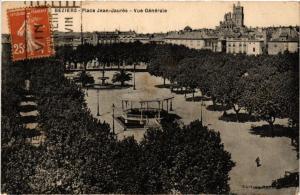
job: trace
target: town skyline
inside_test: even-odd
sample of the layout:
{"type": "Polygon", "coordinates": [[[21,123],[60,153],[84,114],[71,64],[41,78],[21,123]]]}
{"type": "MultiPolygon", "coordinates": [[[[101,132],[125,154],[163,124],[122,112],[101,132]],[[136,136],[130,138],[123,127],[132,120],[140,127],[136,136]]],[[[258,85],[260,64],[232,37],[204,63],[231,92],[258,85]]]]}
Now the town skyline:
{"type": "MultiPolygon", "coordinates": [[[[185,26],[189,26],[193,29],[215,29],[224,18],[224,14],[232,11],[232,5],[238,3],[234,1],[220,2],[202,2],[191,2],[194,6],[188,6],[182,2],[102,2],[100,7],[98,2],[85,2],[82,6],[82,8],[91,9],[105,9],[109,8],[120,9],[144,9],[148,8],[153,9],[164,9],[168,10],[167,13],[90,13],[84,12],[82,22],[83,32],[106,31],[116,31],[114,30],[127,31],[132,30],[139,33],[156,33],[182,30],[185,26]],[[96,23],[90,21],[98,21],[96,23]]],[[[250,27],[294,26],[299,26],[299,2],[246,2],[242,1],[241,4],[244,8],[245,19],[245,26],[250,27]]],[[[8,33],[6,13],[6,10],[12,8],[12,6],[19,6],[24,5],[23,2],[18,2],[11,4],[4,3],[2,5],[2,33],[8,33]]],[[[80,32],[80,20],[75,20],[73,32],[80,32]]],[[[61,17],[71,15],[74,17],[80,17],[80,13],[60,13],[61,17]]],[[[62,29],[57,29],[60,31],[65,31],[62,29]]]]}

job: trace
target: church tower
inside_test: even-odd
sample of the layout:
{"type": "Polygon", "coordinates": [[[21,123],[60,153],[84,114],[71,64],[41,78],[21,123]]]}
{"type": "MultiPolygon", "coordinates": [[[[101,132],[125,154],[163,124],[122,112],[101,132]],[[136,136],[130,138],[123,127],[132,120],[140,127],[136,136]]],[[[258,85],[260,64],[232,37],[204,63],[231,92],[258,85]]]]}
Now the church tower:
{"type": "Polygon", "coordinates": [[[237,7],[234,3],[233,8],[233,12],[232,17],[233,21],[237,27],[243,27],[244,25],[244,15],[243,8],[240,4],[240,2],[238,2],[237,7]]]}

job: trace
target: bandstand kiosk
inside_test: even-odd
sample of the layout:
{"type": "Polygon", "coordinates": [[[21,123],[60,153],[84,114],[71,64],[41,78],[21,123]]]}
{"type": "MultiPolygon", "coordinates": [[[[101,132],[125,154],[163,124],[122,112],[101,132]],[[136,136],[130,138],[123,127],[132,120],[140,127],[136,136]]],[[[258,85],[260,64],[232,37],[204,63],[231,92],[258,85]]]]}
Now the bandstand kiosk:
{"type": "Polygon", "coordinates": [[[145,128],[153,126],[159,126],[161,120],[168,112],[173,111],[172,102],[175,96],[169,95],[161,95],[148,91],[143,91],[139,92],[135,92],[124,94],[121,98],[122,109],[122,113],[119,117],[120,121],[122,122],[125,129],[130,128],[145,128]]]}

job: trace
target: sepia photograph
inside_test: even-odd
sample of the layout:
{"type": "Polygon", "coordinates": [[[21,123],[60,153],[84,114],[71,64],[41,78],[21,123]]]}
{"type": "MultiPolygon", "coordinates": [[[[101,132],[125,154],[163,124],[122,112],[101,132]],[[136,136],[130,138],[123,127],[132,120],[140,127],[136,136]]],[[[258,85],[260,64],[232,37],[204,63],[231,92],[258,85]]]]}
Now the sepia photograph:
{"type": "Polygon", "coordinates": [[[1,194],[213,194],[294,195],[299,194],[299,48],[300,2],[296,1],[142,1],[1,1],[1,194]]]}

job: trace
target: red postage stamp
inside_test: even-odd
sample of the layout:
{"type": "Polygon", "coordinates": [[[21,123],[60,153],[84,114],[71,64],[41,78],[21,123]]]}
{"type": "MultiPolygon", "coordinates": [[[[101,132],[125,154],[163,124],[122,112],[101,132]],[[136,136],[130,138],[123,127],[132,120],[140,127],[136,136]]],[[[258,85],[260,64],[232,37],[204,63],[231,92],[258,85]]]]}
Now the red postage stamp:
{"type": "Polygon", "coordinates": [[[12,55],[13,61],[37,58],[53,56],[54,52],[51,34],[51,28],[50,19],[49,8],[45,7],[31,7],[29,8],[24,8],[8,10],[7,12],[10,31],[11,37],[12,55]]]}

